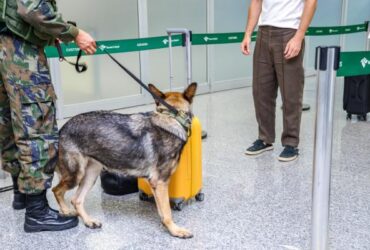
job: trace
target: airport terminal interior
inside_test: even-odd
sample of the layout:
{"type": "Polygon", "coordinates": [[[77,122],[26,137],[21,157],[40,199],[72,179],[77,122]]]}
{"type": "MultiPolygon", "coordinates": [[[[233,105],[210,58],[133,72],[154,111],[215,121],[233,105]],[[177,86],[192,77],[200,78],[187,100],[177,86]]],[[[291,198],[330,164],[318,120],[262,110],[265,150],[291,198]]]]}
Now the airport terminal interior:
{"type": "MultiPolygon", "coordinates": [[[[314,160],[318,97],[318,72],[314,69],[315,59],[315,47],[320,46],[341,46],[341,50],[346,52],[365,51],[369,43],[368,31],[354,33],[322,36],[307,36],[304,61],[305,73],[304,104],[309,105],[310,109],[302,112],[301,128],[298,159],[290,162],[281,162],[277,159],[283,148],[280,141],[283,125],[280,93],[277,98],[276,111],[276,138],[274,149],[257,156],[247,156],[244,151],[257,139],[258,130],[252,93],[252,56],[243,56],[240,51],[240,43],[192,46],[192,81],[198,82],[198,92],[192,105],[192,111],[199,119],[207,137],[202,140],[202,183],[203,201],[190,200],[181,211],[172,211],[174,222],[190,230],[194,236],[191,240],[172,237],[161,223],[155,203],[140,200],[138,193],[118,196],[110,195],[104,192],[99,178],[86,199],[86,210],[103,224],[102,229],[88,229],[80,219],[79,226],[69,230],[56,232],[24,233],[24,210],[15,211],[12,207],[13,192],[0,192],[0,249],[8,250],[29,249],[108,249],[198,249],[299,250],[312,249],[312,220],[314,160]]],[[[71,6],[67,0],[59,2],[59,9],[67,20],[74,20],[100,41],[132,39],[148,37],[167,36],[166,28],[187,28],[194,34],[244,32],[250,0],[154,0],[110,0],[106,2],[95,0],[79,0],[71,6]],[[85,11],[86,5],[96,5],[88,15],[85,11]]],[[[328,230],[328,249],[348,250],[353,249],[370,249],[370,114],[364,122],[355,115],[349,120],[343,108],[344,76],[335,77],[332,138],[328,137],[328,141],[332,140],[330,200],[328,230]]],[[[152,98],[104,54],[82,58],[90,68],[84,74],[77,74],[71,66],[54,58],[49,59],[51,72],[58,97],[57,104],[59,129],[74,115],[93,110],[111,110],[125,114],[150,111],[155,109],[152,98]]],[[[154,83],[161,90],[182,91],[187,83],[187,73],[185,47],[173,47],[171,78],[169,52],[168,48],[114,54],[118,59],[146,83],[154,83]]],[[[370,20],[370,0],[320,0],[311,27],[334,27],[354,25],[361,25],[370,20]]],[[[11,185],[11,177],[0,171],[0,188],[11,185]]],[[[49,189],[47,196],[51,207],[59,209],[53,194],[49,189]]],[[[54,175],[53,186],[58,183],[58,176],[54,175]]],[[[70,192],[66,196],[69,200],[74,192],[70,192]]]]}

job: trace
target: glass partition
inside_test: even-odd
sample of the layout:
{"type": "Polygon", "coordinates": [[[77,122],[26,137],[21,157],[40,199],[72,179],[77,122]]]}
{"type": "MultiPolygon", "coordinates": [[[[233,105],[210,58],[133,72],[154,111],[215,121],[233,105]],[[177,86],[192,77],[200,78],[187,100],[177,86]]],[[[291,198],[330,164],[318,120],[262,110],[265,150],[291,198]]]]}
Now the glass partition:
{"type": "MultiPolygon", "coordinates": [[[[357,24],[362,23],[366,21],[370,21],[370,0],[358,0],[354,1],[348,1],[347,18],[347,25],[353,24],[357,24]]],[[[345,51],[358,51],[365,50],[366,40],[366,33],[364,32],[362,33],[358,33],[346,36],[345,39],[345,48],[344,46],[345,51]]]]}
{"type": "MultiPolygon", "coordinates": [[[[190,30],[194,33],[207,33],[207,0],[156,0],[147,2],[148,8],[148,28],[149,36],[166,36],[166,28],[186,28],[190,30]]],[[[169,54],[168,49],[157,50],[149,51],[149,79],[163,90],[170,88],[169,83],[169,54]]],[[[192,80],[202,84],[207,81],[207,55],[205,46],[192,46],[192,63],[193,61],[192,69],[193,75],[192,80]]],[[[182,87],[186,85],[186,78],[185,48],[179,47],[173,48],[173,88],[182,87]]]]}
{"type": "MultiPolygon", "coordinates": [[[[139,38],[138,6],[142,6],[140,12],[143,16],[141,23],[141,31],[149,37],[158,36],[166,36],[166,28],[188,28],[194,33],[205,33],[244,32],[246,24],[250,0],[235,0],[231,1],[217,0],[151,0],[113,0],[107,1],[89,0],[80,0],[72,3],[66,0],[58,1],[60,11],[63,15],[65,20],[73,20],[83,29],[89,32],[98,40],[105,40],[139,38]]],[[[61,86],[65,105],[77,106],[81,103],[98,106],[98,101],[111,102],[122,108],[122,102],[116,100],[131,99],[126,104],[132,105],[144,103],[140,87],[105,55],[90,57],[84,56],[82,60],[88,62],[89,70],[82,74],[77,74],[72,66],[61,62],[61,86]]],[[[211,79],[217,90],[234,88],[251,84],[252,70],[252,56],[244,56],[240,51],[240,43],[228,44],[192,47],[193,65],[193,80],[206,87],[207,81],[211,79]]],[[[163,90],[169,90],[169,49],[160,49],[144,52],[141,59],[138,52],[115,54],[118,59],[138,76],[142,74],[145,80],[153,83],[163,90]]],[[[318,6],[311,26],[340,26],[342,21],[342,9],[343,1],[348,2],[346,17],[346,24],[358,24],[370,19],[369,0],[344,1],[332,0],[318,1],[318,6]]],[[[340,36],[309,36],[307,40],[305,56],[305,66],[306,72],[311,72],[314,66],[315,50],[316,46],[335,45],[340,45],[340,36]]],[[[173,51],[173,89],[185,86],[186,82],[185,48],[175,47],[173,51]]],[[[363,50],[365,46],[365,33],[344,35],[345,46],[342,50],[363,50]]]]}
{"type": "MultiPolygon", "coordinates": [[[[83,57],[82,61],[86,61],[88,65],[88,71],[81,74],[76,73],[73,67],[65,63],[61,63],[61,80],[64,102],[65,105],[112,98],[136,95],[140,95],[140,89],[136,83],[130,78],[115,64],[105,55],[90,57],[83,57]]],[[[79,27],[92,34],[96,40],[102,40],[138,38],[138,9],[136,0],[111,0],[107,1],[91,0],[85,0],[73,1],[73,6],[70,1],[65,0],[63,1],[58,1],[59,11],[62,13],[65,20],[72,20],[76,22],[79,27]],[[86,11],[88,7],[88,14],[86,11]]],[[[135,52],[134,53],[116,54],[115,57],[136,74],[140,74],[139,53],[135,52]]]]}
{"type": "MultiPolygon", "coordinates": [[[[251,77],[252,75],[252,55],[248,56],[243,55],[240,50],[240,43],[233,43],[235,44],[219,45],[214,45],[214,81],[224,81],[237,79],[251,77]]],[[[214,0],[214,33],[237,32],[244,32],[247,21],[247,17],[250,0],[234,0],[231,5],[229,1],[219,0],[214,0]]],[[[252,43],[252,52],[254,48],[254,43],[252,43]]]]}
{"type": "MultiPolygon", "coordinates": [[[[334,0],[326,0],[324,1],[318,1],[317,9],[316,10],[315,15],[310,26],[322,27],[329,26],[341,26],[342,1],[334,0]]],[[[328,46],[335,45],[340,46],[340,36],[336,35],[334,36],[309,36],[309,43],[307,47],[306,45],[306,50],[305,55],[307,64],[305,69],[313,69],[315,60],[315,50],[317,46],[328,46]]]]}

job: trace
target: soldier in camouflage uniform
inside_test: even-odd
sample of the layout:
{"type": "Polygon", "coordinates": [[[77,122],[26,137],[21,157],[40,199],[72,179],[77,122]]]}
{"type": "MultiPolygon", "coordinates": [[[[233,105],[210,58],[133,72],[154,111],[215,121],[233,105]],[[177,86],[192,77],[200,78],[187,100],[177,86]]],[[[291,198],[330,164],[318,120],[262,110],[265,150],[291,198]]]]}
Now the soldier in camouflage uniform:
{"type": "Polygon", "coordinates": [[[51,82],[49,70],[44,52],[44,46],[53,44],[56,38],[65,42],[75,41],[80,48],[87,54],[95,54],[96,46],[94,39],[84,31],[64,22],[61,15],[57,13],[55,0],[0,0],[0,13],[2,17],[0,21],[0,147],[3,168],[12,175],[14,187],[14,195],[13,208],[18,209],[26,208],[26,214],[24,227],[26,232],[62,230],[76,226],[78,222],[77,217],[62,217],[54,210],[49,208],[46,196],[46,189],[50,188],[57,157],[58,145],[58,131],[55,114],[55,93],[51,82]]]}

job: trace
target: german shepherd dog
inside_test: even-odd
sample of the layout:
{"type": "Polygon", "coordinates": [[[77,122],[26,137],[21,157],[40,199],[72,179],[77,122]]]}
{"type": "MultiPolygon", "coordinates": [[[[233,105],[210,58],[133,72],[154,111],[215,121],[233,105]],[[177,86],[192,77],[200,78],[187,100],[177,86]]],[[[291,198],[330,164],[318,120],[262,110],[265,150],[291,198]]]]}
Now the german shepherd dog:
{"type": "MultiPolygon", "coordinates": [[[[183,238],[192,238],[192,233],[186,229],[177,226],[172,219],[168,190],[169,178],[174,172],[179,162],[180,155],[188,137],[187,132],[177,119],[169,113],[167,108],[156,100],[156,111],[147,113],[123,114],[107,111],[94,111],[78,115],[70,119],[61,129],[60,136],[57,172],[61,178],[59,184],[52,189],[60,207],[61,213],[67,215],[77,215],[81,217],[87,227],[92,228],[99,228],[103,225],[97,220],[90,217],[84,208],[84,202],[87,194],[94,184],[103,169],[123,175],[146,178],[150,184],[161,220],[172,236],[183,238]],[[78,186],[78,188],[71,200],[75,211],[69,209],[64,198],[66,191],[78,186]]],[[[198,85],[192,82],[183,93],[175,92],[163,93],[151,84],[147,85],[153,93],[178,110],[184,112],[191,117],[191,111],[190,107],[198,85]]]]}

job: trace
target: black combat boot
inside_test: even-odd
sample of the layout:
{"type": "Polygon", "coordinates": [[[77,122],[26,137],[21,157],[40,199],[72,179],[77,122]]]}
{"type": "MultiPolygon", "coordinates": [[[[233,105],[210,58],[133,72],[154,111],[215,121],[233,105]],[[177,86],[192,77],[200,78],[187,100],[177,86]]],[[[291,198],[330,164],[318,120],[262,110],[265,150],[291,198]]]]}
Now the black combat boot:
{"type": "Polygon", "coordinates": [[[46,191],[44,191],[38,195],[26,195],[26,211],[24,227],[25,232],[55,231],[59,231],[69,229],[78,226],[78,218],[75,216],[63,216],[57,211],[49,207],[48,202],[46,196],[46,191]]]}
{"type": "Polygon", "coordinates": [[[26,206],[26,195],[20,192],[19,191],[17,182],[18,178],[19,177],[12,176],[13,186],[14,193],[14,197],[13,201],[12,206],[15,210],[20,210],[25,208],[26,206]]]}

